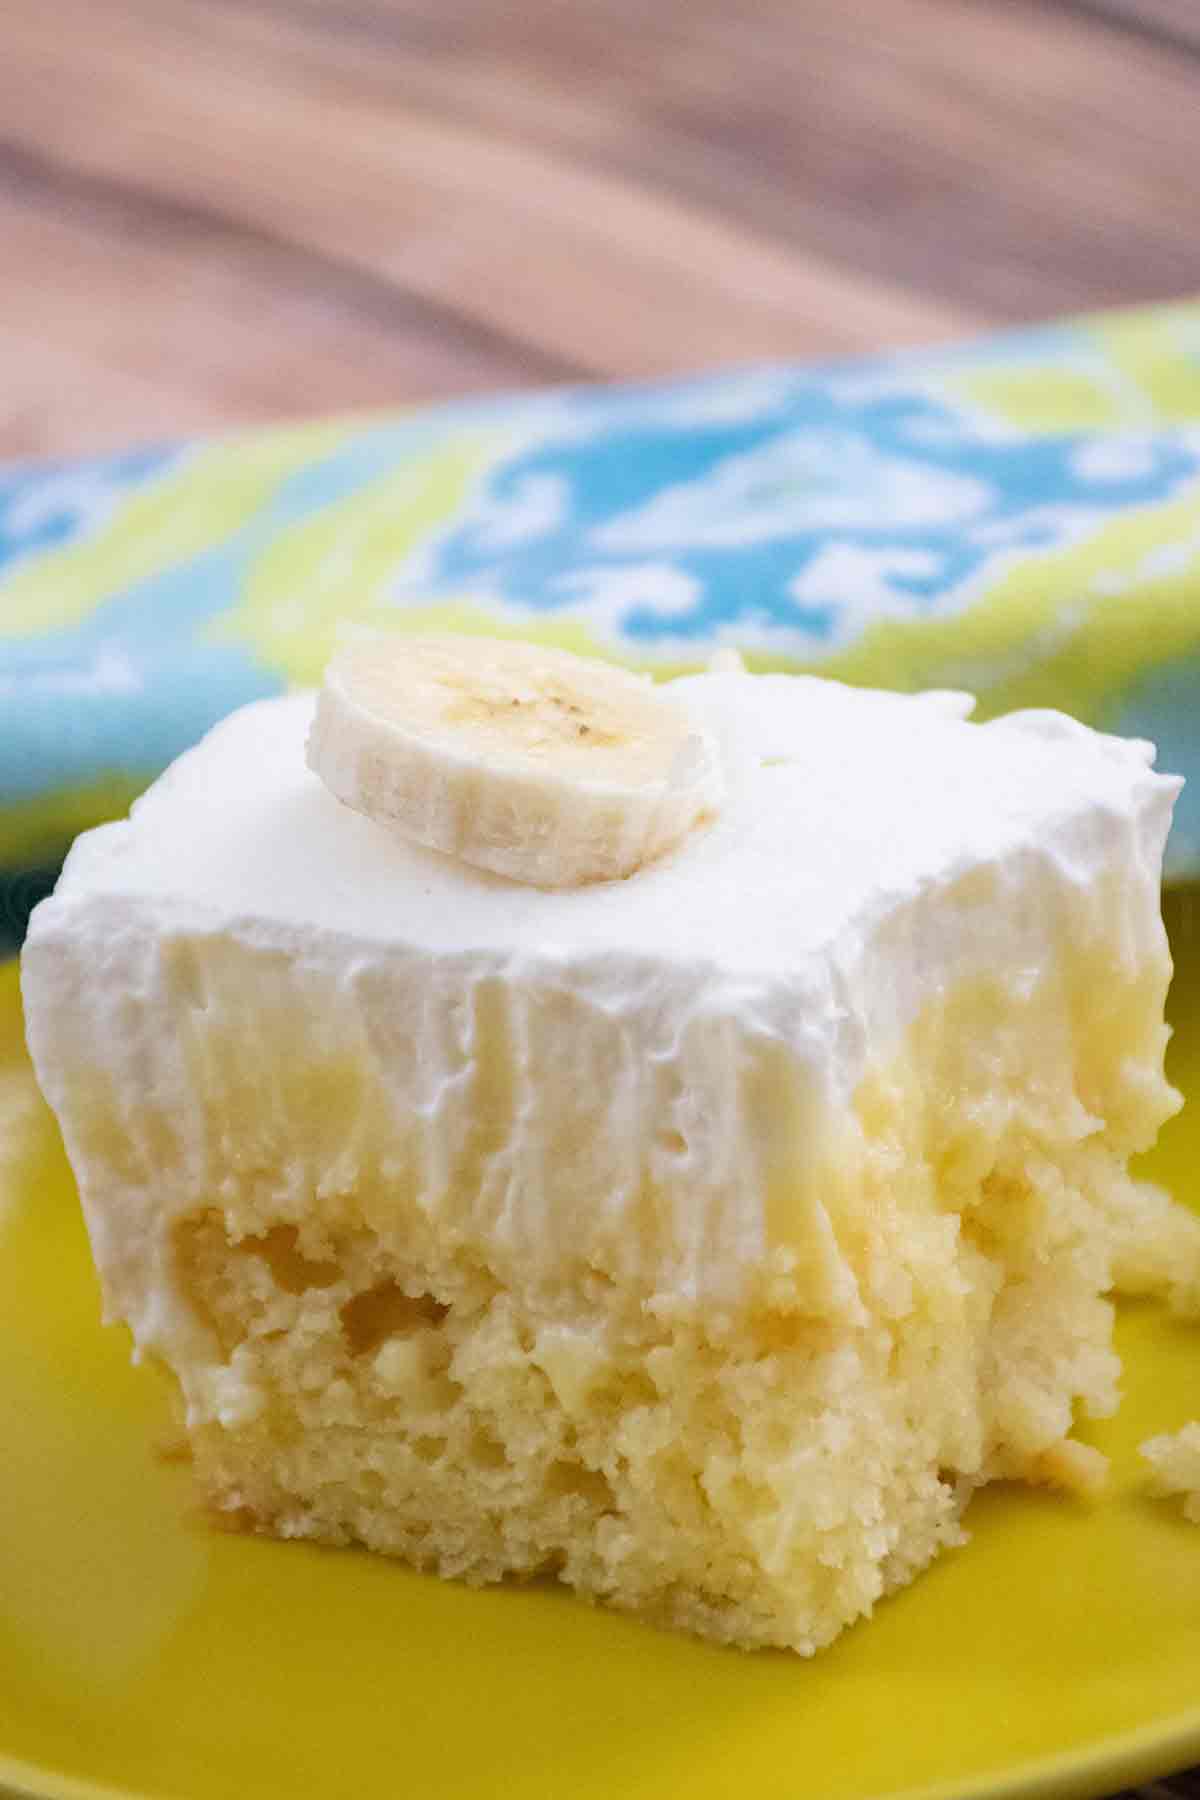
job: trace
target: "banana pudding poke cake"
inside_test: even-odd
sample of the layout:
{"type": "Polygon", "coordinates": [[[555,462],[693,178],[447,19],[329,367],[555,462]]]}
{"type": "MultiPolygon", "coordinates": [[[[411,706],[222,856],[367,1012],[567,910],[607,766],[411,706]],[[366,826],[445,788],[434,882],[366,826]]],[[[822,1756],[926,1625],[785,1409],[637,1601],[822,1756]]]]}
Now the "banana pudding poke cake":
{"type": "Polygon", "coordinates": [[[33,920],[22,967],[30,1048],[77,1177],[107,1307],[178,1379],[197,1479],[210,1502],[268,1534],[364,1545],[472,1583],[551,1573],[588,1596],[729,1643],[813,1652],[961,1537],[971,1493],[998,1477],[1092,1486],[1104,1461],[1072,1436],[1073,1421],[1116,1406],[1111,1293],[1170,1290],[1200,1268],[1200,1224],[1126,1169],[1178,1104],[1162,1073],[1170,960],[1159,905],[1161,858],[1178,781],[1153,772],[1151,750],[1040,712],[973,724],[964,695],[893,696],[806,677],[721,671],[660,684],[531,643],[392,637],[354,642],[333,661],[323,691],[248,705],[177,761],[122,821],[85,834],[33,920]]]}

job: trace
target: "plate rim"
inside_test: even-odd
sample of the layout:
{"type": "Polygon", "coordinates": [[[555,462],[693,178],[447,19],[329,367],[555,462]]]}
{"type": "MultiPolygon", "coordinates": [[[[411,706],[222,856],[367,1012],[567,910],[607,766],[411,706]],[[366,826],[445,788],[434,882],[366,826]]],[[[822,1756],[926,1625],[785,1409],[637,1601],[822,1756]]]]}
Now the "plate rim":
{"type": "MultiPolygon", "coordinates": [[[[1083,1751],[1066,1751],[1032,1760],[1004,1777],[985,1776],[964,1785],[958,1780],[862,1794],[861,1800],[1102,1800],[1132,1783],[1167,1780],[1200,1760],[1200,1705],[1162,1725],[1145,1726],[1087,1746],[1083,1751]]],[[[181,1791],[117,1786],[44,1769],[0,1750],[0,1797],[4,1800],[187,1800],[181,1791]]],[[[798,1789],[794,1800],[806,1800],[806,1790],[798,1789]]]]}

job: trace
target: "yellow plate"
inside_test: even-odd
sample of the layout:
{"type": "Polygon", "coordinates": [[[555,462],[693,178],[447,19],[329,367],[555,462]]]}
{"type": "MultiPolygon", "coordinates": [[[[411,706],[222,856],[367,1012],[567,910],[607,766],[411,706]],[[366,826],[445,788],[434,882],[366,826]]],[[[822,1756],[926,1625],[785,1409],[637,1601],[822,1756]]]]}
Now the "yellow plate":
{"type": "MultiPolygon", "coordinates": [[[[1134,1447],[1143,1436],[1200,1414],[1200,1336],[1148,1307],[1126,1309],[1118,1331],[1128,1375],[1121,1415],[1091,1435],[1116,1460],[1114,1489],[1095,1509],[1020,1489],[985,1493],[969,1514],[973,1540],[814,1661],[722,1651],[601,1613],[551,1589],[471,1592],[363,1555],[219,1535],[192,1508],[186,1468],[163,1456],[169,1414],[156,1376],[130,1368],[124,1332],[103,1330],[75,1198],[52,1122],[36,1098],[22,1048],[12,967],[0,975],[0,1782],[39,1796],[168,1796],[175,1800],[359,1800],[368,1795],[515,1800],[860,1800],[1093,1795],[1200,1760],[1200,1533],[1169,1503],[1148,1499],[1134,1447]]],[[[1170,902],[1179,959],[1174,1075],[1197,1096],[1192,1118],[1173,1123],[1153,1164],[1158,1175],[1200,1194],[1200,936],[1186,895],[1170,902]]]]}

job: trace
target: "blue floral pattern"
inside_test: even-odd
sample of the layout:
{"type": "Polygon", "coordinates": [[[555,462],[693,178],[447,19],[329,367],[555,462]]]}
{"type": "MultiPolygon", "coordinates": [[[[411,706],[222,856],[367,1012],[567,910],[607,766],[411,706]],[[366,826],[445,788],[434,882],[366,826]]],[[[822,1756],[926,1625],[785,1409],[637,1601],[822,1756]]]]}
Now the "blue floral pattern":
{"type": "Polygon", "coordinates": [[[1180,306],[1084,320],[959,347],[810,369],[758,368],[647,386],[580,389],[454,405],[386,420],[344,420],[234,439],[0,469],[0,863],[17,864],[102,809],[98,777],[136,788],[234,705],[317,677],[340,622],[525,631],[664,670],[701,664],[716,646],[735,645],[757,661],[886,686],[967,685],[987,709],[1056,703],[1103,727],[1162,737],[1165,762],[1199,777],[1183,802],[1171,852],[1174,872],[1200,873],[1200,309],[1180,306]]]}

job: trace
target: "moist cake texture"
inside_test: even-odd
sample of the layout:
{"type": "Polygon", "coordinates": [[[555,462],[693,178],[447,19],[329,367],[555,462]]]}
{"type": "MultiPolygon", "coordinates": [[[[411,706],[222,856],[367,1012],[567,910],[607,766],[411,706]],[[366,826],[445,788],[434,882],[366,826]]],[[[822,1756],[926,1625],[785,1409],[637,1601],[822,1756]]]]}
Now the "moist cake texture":
{"type": "Polygon", "coordinates": [[[1169,957],[1159,909],[1160,862],[1177,782],[1152,772],[1150,747],[1103,738],[1051,713],[972,725],[961,695],[897,698],[804,678],[721,673],[673,684],[721,746],[727,795],[716,822],[631,879],[560,894],[526,888],[394,839],[338,804],[304,765],[309,695],[246,707],[178,762],[123,821],[80,839],[55,894],[35,912],[22,969],[30,1047],[78,1179],[108,1311],[177,1376],[199,1483],[210,1502],[256,1530],[370,1547],[473,1582],[552,1573],[589,1596],[728,1642],[815,1651],[961,1536],[971,1492],[999,1476],[1088,1486],[1098,1465],[1071,1427],[1117,1404],[1110,1293],[1179,1290],[1200,1269],[1200,1224],[1126,1169],[1178,1104],[1162,1073],[1169,957]]]}

